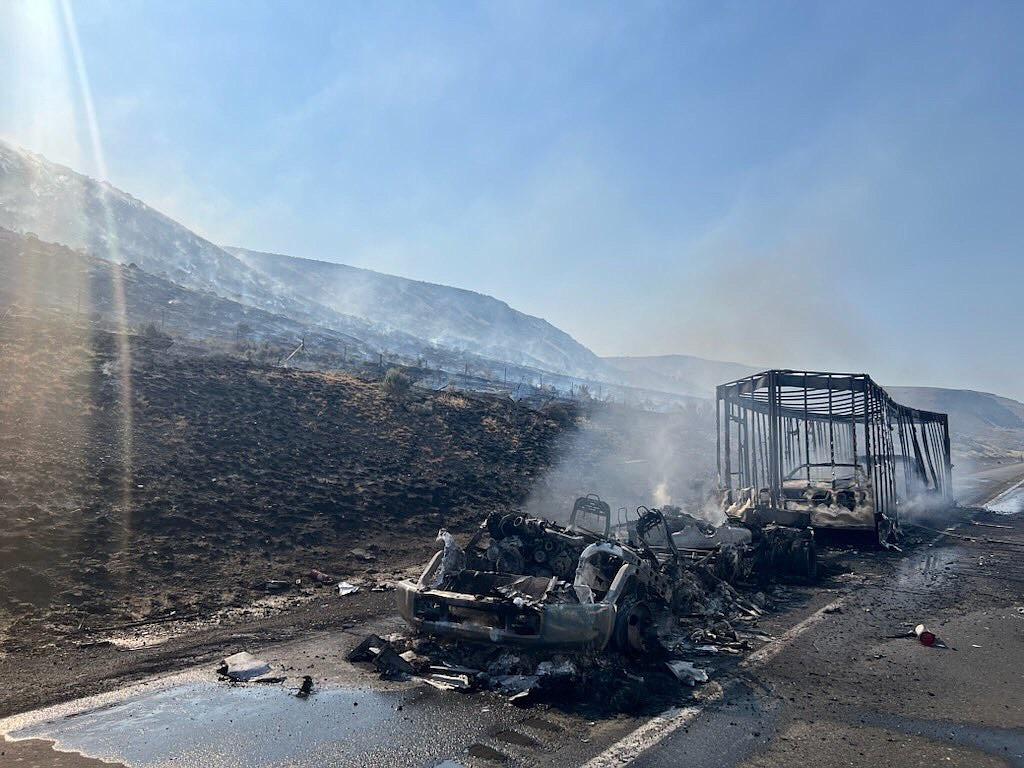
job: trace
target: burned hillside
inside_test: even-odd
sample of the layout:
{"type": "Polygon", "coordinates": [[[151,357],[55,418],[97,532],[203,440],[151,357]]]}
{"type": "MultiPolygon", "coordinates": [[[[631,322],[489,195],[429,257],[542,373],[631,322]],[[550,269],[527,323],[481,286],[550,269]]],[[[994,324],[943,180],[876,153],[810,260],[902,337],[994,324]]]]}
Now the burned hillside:
{"type": "Polygon", "coordinates": [[[101,616],[106,623],[248,603],[261,581],[294,579],[312,569],[373,569],[375,557],[385,552],[390,568],[421,559],[440,525],[458,529],[484,510],[509,509],[524,500],[534,481],[551,463],[554,439],[574,425],[574,407],[563,403],[531,408],[501,398],[415,390],[402,400],[389,396],[379,383],[340,375],[272,368],[180,349],[162,334],[123,336],[85,327],[8,316],[0,331],[0,564],[0,601],[6,645],[32,643],[40,631],[66,631],[101,616]]]}

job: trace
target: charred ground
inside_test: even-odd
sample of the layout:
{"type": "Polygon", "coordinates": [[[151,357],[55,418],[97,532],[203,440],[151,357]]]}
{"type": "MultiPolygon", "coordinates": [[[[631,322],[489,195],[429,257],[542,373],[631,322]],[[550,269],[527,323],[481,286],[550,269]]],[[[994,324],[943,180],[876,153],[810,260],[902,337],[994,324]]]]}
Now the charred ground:
{"type": "Polygon", "coordinates": [[[400,401],[387,395],[380,383],[337,374],[291,371],[177,348],[159,334],[123,336],[85,327],[21,317],[0,326],[0,610],[3,614],[3,650],[19,653],[85,626],[132,621],[176,611],[180,615],[250,602],[266,579],[292,580],[317,567],[332,572],[375,571],[374,554],[392,569],[418,563],[431,548],[438,527],[466,528],[486,509],[510,509],[526,498],[535,476],[550,465],[555,438],[574,427],[575,407],[561,402],[534,408],[496,397],[416,390],[400,401]],[[353,557],[352,548],[364,550],[369,557],[353,557]]]}

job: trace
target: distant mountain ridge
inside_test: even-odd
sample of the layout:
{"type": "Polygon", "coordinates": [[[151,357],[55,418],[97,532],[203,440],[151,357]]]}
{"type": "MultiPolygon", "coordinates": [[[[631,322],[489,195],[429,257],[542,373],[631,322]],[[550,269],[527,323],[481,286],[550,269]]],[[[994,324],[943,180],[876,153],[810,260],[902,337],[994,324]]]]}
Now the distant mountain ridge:
{"type": "Polygon", "coordinates": [[[617,357],[607,357],[603,359],[623,374],[624,383],[680,394],[714,399],[716,385],[751,375],[765,369],[733,362],[716,361],[683,354],[672,354],[659,356],[617,357]]]}
{"type": "Polygon", "coordinates": [[[21,233],[32,232],[44,241],[62,244],[117,263],[137,263],[143,270],[191,289],[202,290],[304,323],[325,327],[389,347],[391,351],[416,354],[419,348],[432,345],[575,376],[601,376],[607,366],[587,348],[544,320],[519,312],[495,298],[457,288],[418,282],[341,265],[218,246],[123,191],[0,141],[0,226],[21,233]]]}
{"type": "MultiPolygon", "coordinates": [[[[603,359],[623,373],[631,385],[662,389],[667,392],[712,398],[717,385],[766,370],[768,366],[757,367],[741,363],[717,361],[686,355],[662,355],[664,356],[608,357],[603,359]]],[[[966,430],[989,428],[1024,429],[1024,404],[1012,399],[991,393],[968,390],[914,386],[896,386],[882,385],[897,402],[921,409],[956,414],[961,427],[966,430]]]]}
{"type": "Polygon", "coordinates": [[[982,429],[1024,429],[1024,404],[1012,399],[989,393],[970,390],[957,390],[928,387],[890,387],[885,389],[898,401],[917,408],[948,413],[957,415],[957,427],[965,431],[974,431],[982,429]]]}
{"type": "Polygon", "coordinates": [[[602,375],[606,366],[596,355],[569,335],[542,319],[519,312],[500,300],[473,291],[399,277],[338,263],[319,261],[228,246],[228,251],[256,274],[298,297],[307,297],[326,307],[365,319],[387,330],[414,335],[436,346],[458,350],[465,349],[486,357],[581,376],[602,375]]]}

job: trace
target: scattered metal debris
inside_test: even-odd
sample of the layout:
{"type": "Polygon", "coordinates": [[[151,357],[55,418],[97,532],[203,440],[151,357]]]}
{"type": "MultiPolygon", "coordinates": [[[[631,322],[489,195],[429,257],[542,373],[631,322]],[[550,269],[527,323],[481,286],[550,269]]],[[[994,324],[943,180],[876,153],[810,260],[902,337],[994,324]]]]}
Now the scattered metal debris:
{"type": "Polygon", "coordinates": [[[337,584],[336,590],[338,595],[343,597],[359,591],[359,587],[347,581],[342,581],[337,584]]]}
{"type": "Polygon", "coordinates": [[[393,679],[406,679],[414,673],[414,667],[399,654],[390,643],[386,643],[378,652],[373,660],[374,665],[384,678],[393,679]]]}
{"type": "Polygon", "coordinates": [[[247,652],[243,651],[224,658],[217,670],[218,674],[237,682],[245,682],[256,681],[267,676],[271,669],[268,663],[253,656],[247,652]]]}
{"type": "Polygon", "coordinates": [[[470,678],[464,674],[446,674],[439,672],[432,672],[422,678],[424,682],[442,690],[469,690],[472,686],[470,678]]]}
{"type": "Polygon", "coordinates": [[[692,686],[708,682],[709,676],[705,670],[697,668],[690,662],[682,660],[672,660],[666,662],[666,665],[676,678],[687,685],[692,686]]]}
{"type": "Polygon", "coordinates": [[[256,585],[256,588],[269,592],[281,592],[289,590],[292,586],[292,582],[281,580],[267,580],[256,585]]]}
{"type": "Polygon", "coordinates": [[[376,634],[369,635],[347,654],[346,659],[350,662],[372,661],[388,643],[376,634]]]}

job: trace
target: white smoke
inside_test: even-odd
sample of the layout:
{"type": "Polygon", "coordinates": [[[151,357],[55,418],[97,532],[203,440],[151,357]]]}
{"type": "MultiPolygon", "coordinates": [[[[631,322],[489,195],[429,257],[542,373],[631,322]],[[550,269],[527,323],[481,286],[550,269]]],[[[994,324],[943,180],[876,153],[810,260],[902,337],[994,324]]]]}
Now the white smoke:
{"type": "Polygon", "coordinates": [[[654,490],[652,498],[654,505],[659,508],[671,504],[672,498],[668,491],[668,482],[664,480],[657,484],[654,490]]]}
{"type": "Polygon", "coordinates": [[[659,507],[674,504],[693,514],[707,518],[714,505],[707,504],[716,487],[714,405],[709,401],[695,401],[672,410],[655,412],[633,406],[600,403],[592,405],[579,421],[578,428],[558,445],[555,465],[536,484],[524,507],[528,513],[563,523],[567,521],[575,498],[594,492],[611,506],[614,523],[628,514],[633,518],[637,506],[659,507]]]}

